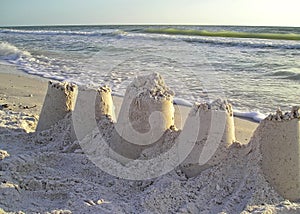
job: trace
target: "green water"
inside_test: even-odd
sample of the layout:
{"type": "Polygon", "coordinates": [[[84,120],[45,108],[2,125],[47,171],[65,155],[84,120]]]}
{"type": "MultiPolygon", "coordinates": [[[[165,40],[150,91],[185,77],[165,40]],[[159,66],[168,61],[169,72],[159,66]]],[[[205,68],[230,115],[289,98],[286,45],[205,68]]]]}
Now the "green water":
{"type": "Polygon", "coordinates": [[[246,32],[224,31],[217,31],[197,30],[187,29],[165,28],[161,29],[157,28],[149,28],[144,31],[147,33],[167,34],[176,35],[183,35],[198,36],[219,37],[240,38],[253,38],[262,39],[283,40],[294,40],[299,41],[300,39],[300,34],[290,33],[262,33],[246,32]]]}

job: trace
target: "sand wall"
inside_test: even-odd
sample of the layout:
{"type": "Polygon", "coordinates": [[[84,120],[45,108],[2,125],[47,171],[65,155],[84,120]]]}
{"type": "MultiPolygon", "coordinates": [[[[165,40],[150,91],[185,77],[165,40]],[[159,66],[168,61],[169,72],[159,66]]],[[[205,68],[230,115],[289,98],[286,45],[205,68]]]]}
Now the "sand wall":
{"type": "Polygon", "coordinates": [[[284,114],[279,110],[273,115],[269,115],[269,117],[262,121],[259,127],[262,131],[263,134],[260,139],[260,148],[262,155],[261,167],[266,178],[275,189],[285,198],[294,201],[300,200],[300,135],[299,137],[300,129],[300,122],[298,109],[295,106],[292,111],[284,114]]]}

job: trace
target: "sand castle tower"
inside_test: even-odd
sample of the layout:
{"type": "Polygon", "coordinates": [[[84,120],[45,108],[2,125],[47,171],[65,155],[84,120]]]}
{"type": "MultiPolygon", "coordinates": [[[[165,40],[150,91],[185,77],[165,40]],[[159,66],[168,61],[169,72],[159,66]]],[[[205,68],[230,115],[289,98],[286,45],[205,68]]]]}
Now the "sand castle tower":
{"type": "Polygon", "coordinates": [[[96,97],[95,108],[95,114],[96,120],[100,120],[101,118],[101,117],[105,116],[109,117],[114,121],[116,120],[114,110],[113,111],[114,107],[113,102],[111,94],[111,89],[107,86],[103,86],[99,88],[98,87],[97,93],[98,91],[98,96],[96,97]]]}
{"type": "Polygon", "coordinates": [[[138,158],[142,150],[150,146],[161,138],[166,130],[174,126],[174,114],[173,97],[174,93],[166,86],[162,77],[157,72],[149,75],[136,77],[131,84],[127,88],[115,128],[116,134],[114,134],[115,138],[110,146],[118,155],[112,155],[112,157],[122,162],[126,162],[130,160],[138,158]]]}
{"type": "Polygon", "coordinates": [[[300,114],[299,107],[293,107],[292,111],[284,114],[279,110],[274,114],[269,115],[265,120],[263,120],[258,128],[261,132],[260,144],[260,148],[262,155],[262,159],[261,166],[265,177],[274,188],[285,198],[294,201],[300,200],[300,114]]]}
{"type": "Polygon", "coordinates": [[[225,101],[217,100],[210,104],[205,103],[199,104],[195,104],[191,110],[185,123],[181,136],[186,136],[179,139],[179,140],[189,144],[195,144],[191,152],[180,166],[181,170],[189,177],[194,177],[206,169],[221,162],[226,156],[228,148],[235,140],[235,132],[233,114],[231,105],[225,101]],[[192,133],[188,133],[192,130],[198,134],[192,133]],[[196,139],[189,139],[194,135],[196,139]]]}
{"type": "Polygon", "coordinates": [[[97,89],[89,88],[82,88],[84,87],[79,88],[76,104],[72,115],[73,125],[71,136],[72,141],[77,139],[80,140],[93,131],[97,127],[97,123],[103,118],[107,118],[111,120],[115,120],[114,108],[111,93],[111,89],[107,86],[103,86],[97,89]]]}
{"type": "Polygon", "coordinates": [[[62,119],[70,112],[74,109],[77,94],[78,90],[77,86],[73,84],[64,82],[63,83],[59,82],[55,83],[49,80],[47,93],[44,101],[36,131],[42,131],[48,129],[57,122],[62,119]]]}

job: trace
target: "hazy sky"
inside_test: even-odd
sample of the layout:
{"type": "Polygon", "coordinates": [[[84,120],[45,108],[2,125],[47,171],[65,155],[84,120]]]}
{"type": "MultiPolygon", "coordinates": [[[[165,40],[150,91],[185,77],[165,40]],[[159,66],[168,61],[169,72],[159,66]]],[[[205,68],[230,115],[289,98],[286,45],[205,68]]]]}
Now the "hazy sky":
{"type": "Polygon", "coordinates": [[[0,26],[11,25],[40,25],[63,24],[200,24],[223,25],[265,25],[288,26],[300,26],[300,0],[0,0],[0,26]]]}

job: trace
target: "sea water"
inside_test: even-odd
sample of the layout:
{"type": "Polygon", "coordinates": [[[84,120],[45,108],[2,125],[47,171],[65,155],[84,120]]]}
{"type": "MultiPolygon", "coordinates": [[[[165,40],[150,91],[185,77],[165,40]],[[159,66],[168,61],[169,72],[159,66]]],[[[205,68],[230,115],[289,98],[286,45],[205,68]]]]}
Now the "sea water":
{"type": "Polygon", "coordinates": [[[224,98],[229,100],[233,105],[236,115],[251,117],[258,121],[267,114],[274,111],[279,107],[285,110],[289,110],[290,106],[300,104],[300,28],[286,27],[255,27],[233,26],[40,26],[36,27],[0,27],[0,62],[14,64],[19,69],[27,73],[61,81],[68,81],[93,87],[108,85],[116,95],[124,95],[126,88],[135,76],[155,72],[161,73],[167,84],[176,94],[175,103],[190,105],[195,102],[211,101],[217,98],[224,98]]]}

